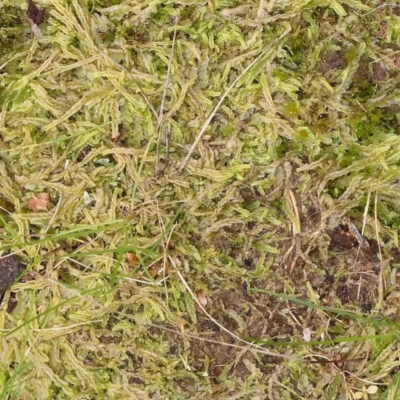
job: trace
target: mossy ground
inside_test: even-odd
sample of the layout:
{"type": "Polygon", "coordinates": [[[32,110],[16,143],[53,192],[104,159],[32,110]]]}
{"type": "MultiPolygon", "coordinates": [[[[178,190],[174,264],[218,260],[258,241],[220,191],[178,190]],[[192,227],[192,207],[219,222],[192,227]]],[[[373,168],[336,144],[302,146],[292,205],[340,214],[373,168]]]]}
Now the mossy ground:
{"type": "Polygon", "coordinates": [[[39,39],[33,37],[23,0],[0,0],[0,250],[11,251],[26,268],[18,282],[6,292],[0,310],[0,399],[400,399],[400,343],[398,338],[400,189],[400,8],[387,6],[370,13],[381,1],[336,0],[216,1],[38,0],[36,5],[47,8],[39,39]],[[239,77],[204,133],[182,172],[184,160],[208,117],[231,84],[239,77]],[[351,234],[351,223],[364,234],[370,246],[360,246],[351,234]],[[49,205],[35,208],[30,200],[40,193],[49,194],[49,205]],[[243,70],[264,51],[262,58],[242,77],[243,70]],[[193,298],[207,298],[204,314],[193,298]]]}

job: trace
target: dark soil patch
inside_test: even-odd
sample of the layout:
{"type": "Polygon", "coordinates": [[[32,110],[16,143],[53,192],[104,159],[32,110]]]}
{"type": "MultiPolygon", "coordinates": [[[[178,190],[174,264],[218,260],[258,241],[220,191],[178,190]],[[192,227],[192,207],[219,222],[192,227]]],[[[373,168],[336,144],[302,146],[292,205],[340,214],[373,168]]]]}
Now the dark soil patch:
{"type": "Polygon", "coordinates": [[[372,77],[375,82],[388,80],[387,79],[389,78],[389,73],[387,68],[382,64],[378,62],[374,62],[373,64],[372,62],[372,77]]]}
{"type": "Polygon", "coordinates": [[[370,98],[373,93],[376,89],[376,85],[387,81],[390,77],[389,70],[380,62],[374,62],[371,58],[367,57],[363,57],[360,61],[358,68],[354,75],[352,83],[352,90],[356,93],[358,98],[366,99],[370,98]]]}
{"type": "Polygon", "coordinates": [[[334,229],[329,235],[331,240],[330,243],[330,250],[339,250],[350,249],[356,246],[357,242],[356,238],[352,235],[350,231],[348,226],[344,225],[340,225],[340,226],[334,229]]]}
{"type": "Polygon", "coordinates": [[[33,1],[34,0],[27,0],[28,5],[27,16],[30,19],[37,25],[40,25],[44,20],[44,16],[45,10],[43,9],[39,9],[33,1]]]}
{"type": "Polygon", "coordinates": [[[17,277],[24,271],[25,267],[21,265],[18,259],[15,255],[9,255],[9,253],[3,253],[0,259],[0,294],[2,294],[13,285],[17,277]]]}
{"type": "MultiPolygon", "coordinates": [[[[7,252],[2,254],[0,258],[0,304],[3,299],[5,292],[12,286],[19,275],[24,271],[25,267],[19,262],[18,258],[14,255],[9,255],[9,252],[7,252]]],[[[15,296],[11,296],[10,301],[11,304],[8,305],[8,309],[11,311],[16,307],[17,301],[15,296]]]]}
{"type": "Polygon", "coordinates": [[[318,70],[321,74],[326,75],[333,71],[345,68],[347,64],[347,62],[345,58],[345,54],[343,50],[338,50],[334,51],[328,51],[323,54],[319,63],[318,70]]]}

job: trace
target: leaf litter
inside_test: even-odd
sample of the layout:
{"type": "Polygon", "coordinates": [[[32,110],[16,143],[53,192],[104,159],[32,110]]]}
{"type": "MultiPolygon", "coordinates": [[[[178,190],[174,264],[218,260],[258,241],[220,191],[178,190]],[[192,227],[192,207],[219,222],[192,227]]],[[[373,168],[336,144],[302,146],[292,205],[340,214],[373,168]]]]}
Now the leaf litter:
{"type": "Polygon", "coordinates": [[[2,398],[208,399],[213,398],[327,398],[396,398],[399,377],[398,314],[399,147],[398,72],[399,20],[394,7],[381,7],[380,1],[350,2],[230,2],[195,4],[61,0],[22,3],[6,0],[0,3],[0,176],[0,222],[1,250],[17,251],[34,278],[13,284],[23,270],[4,268],[4,294],[15,293],[19,301],[9,309],[2,303],[0,382],[2,398]],[[31,24],[40,25],[46,8],[46,24],[41,25],[39,41],[32,39],[23,16],[27,8],[31,24]],[[46,193],[45,208],[37,195],[46,193]]]}

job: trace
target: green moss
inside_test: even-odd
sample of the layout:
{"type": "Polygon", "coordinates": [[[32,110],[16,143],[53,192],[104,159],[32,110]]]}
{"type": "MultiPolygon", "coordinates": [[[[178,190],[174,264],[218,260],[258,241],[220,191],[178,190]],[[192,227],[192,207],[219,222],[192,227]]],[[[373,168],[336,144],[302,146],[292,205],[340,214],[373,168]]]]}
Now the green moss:
{"type": "Polygon", "coordinates": [[[323,398],[329,385],[335,398],[346,398],[346,392],[360,393],[366,380],[393,387],[393,370],[398,367],[397,330],[389,323],[395,308],[395,266],[400,207],[396,182],[400,176],[398,90],[396,59],[397,17],[390,6],[365,15],[377,2],[264,2],[227,0],[189,3],[105,0],[38,2],[47,8],[48,18],[40,27],[44,38],[35,40],[25,18],[26,4],[23,0],[3,0],[0,5],[0,249],[12,251],[28,266],[26,276],[12,287],[17,302],[13,312],[8,312],[9,291],[1,305],[0,398],[208,399],[213,398],[266,398],[273,389],[275,398],[292,398],[294,393],[303,398],[323,398]],[[330,364],[305,363],[319,360],[322,348],[324,357],[333,358],[338,351],[344,357],[365,359],[357,373],[364,380],[336,379],[330,364]],[[345,231],[335,231],[345,216],[370,240],[370,248],[335,248],[331,234],[346,235],[345,231]],[[38,212],[30,202],[33,194],[49,193],[49,204],[38,212]],[[238,339],[252,337],[267,347],[256,352],[238,339]],[[279,370],[269,350],[297,359],[279,360],[279,370]],[[383,261],[377,261],[375,238],[382,246],[383,261]],[[204,302],[208,315],[196,308],[196,298],[204,302]],[[188,157],[189,151],[204,126],[204,134],[188,157]],[[228,88],[229,92],[218,110],[214,109],[228,88]],[[384,279],[383,289],[375,272],[379,269],[384,279]],[[312,342],[304,342],[310,328],[312,342]],[[262,57],[243,74],[260,53],[262,57]],[[163,103],[161,125],[157,116],[163,103]],[[177,18],[176,43],[172,43],[177,18]],[[179,170],[187,156],[189,164],[179,170]]]}

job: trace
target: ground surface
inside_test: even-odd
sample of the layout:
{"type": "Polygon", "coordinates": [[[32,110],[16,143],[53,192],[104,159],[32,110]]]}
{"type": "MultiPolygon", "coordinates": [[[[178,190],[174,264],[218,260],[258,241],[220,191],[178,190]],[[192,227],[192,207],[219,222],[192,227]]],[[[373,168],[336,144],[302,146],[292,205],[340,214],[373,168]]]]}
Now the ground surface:
{"type": "Polygon", "coordinates": [[[0,262],[0,399],[400,399],[400,343],[398,339],[400,183],[400,8],[388,7],[375,10],[383,2],[347,0],[326,1],[290,0],[173,2],[122,0],[37,0],[38,9],[22,0],[0,1],[0,243],[3,256],[0,262]]]}

